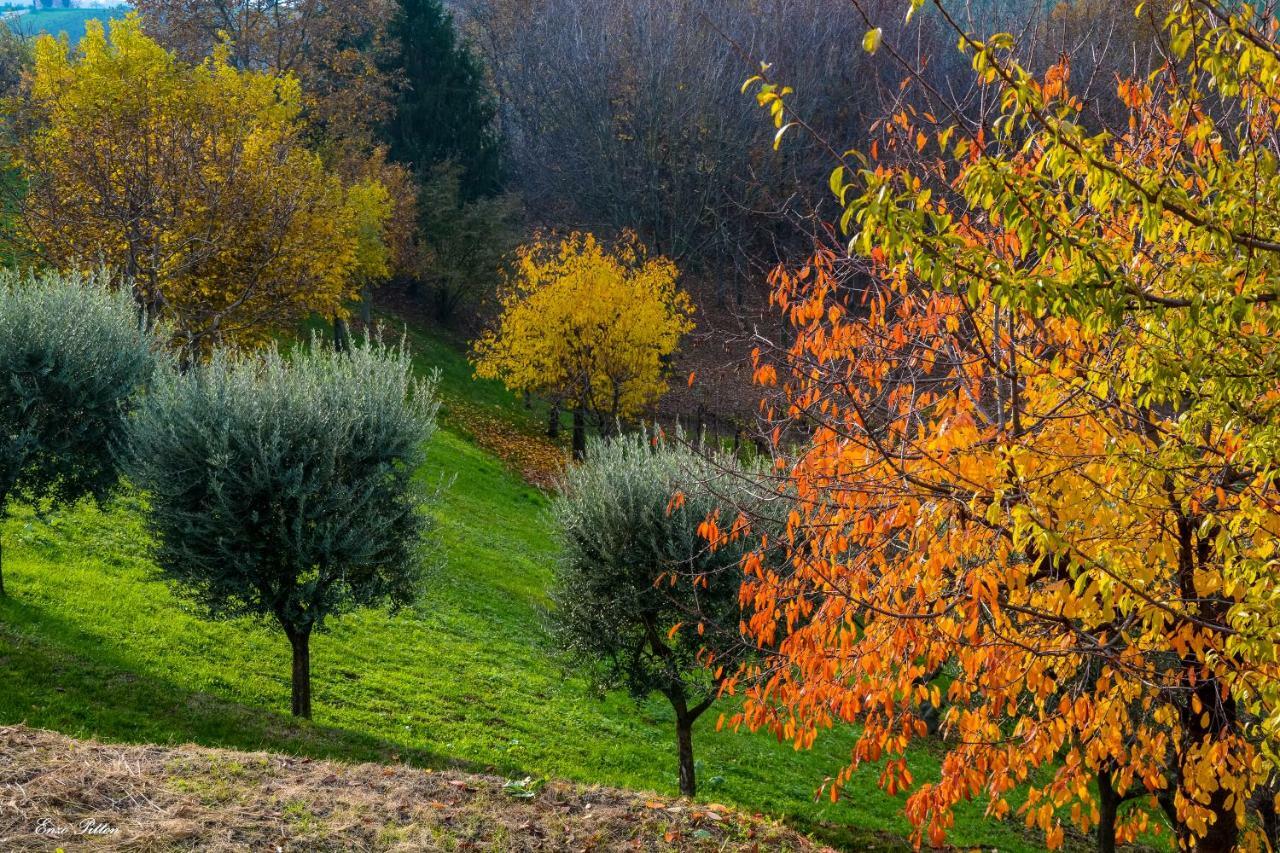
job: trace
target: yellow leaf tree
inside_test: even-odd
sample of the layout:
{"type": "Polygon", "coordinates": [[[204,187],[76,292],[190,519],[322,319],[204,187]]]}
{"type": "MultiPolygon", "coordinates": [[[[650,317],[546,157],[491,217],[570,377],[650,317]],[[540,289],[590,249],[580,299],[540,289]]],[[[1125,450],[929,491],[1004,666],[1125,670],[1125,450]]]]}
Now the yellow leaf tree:
{"type": "Polygon", "coordinates": [[[648,256],[635,234],[626,233],[610,248],[590,234],[574,233],[559,241],[539,240],[519,250],[497,329],[482,335],[475,347],[476,373],[483,378],[500,378],[510,389],[548,397],[555,409],[564,404],[574,412],[574,452],[580,458],[585,449],[586,417],[592,415],[601,429],[607,431],[620,419],[635,417],[666,391],[666,366],[682,335],[691,330],[693,307],[688,295],[677,287],[678,270],[669,259],[648,256]]]}
{"type": "MultiPolygon", "coordinates": [[[[395,251],[388,225],[394,217],[396,201],[385,185],[375,179],[366,179],[353,184],[347,192],[348,205],[357,239],[353,275],[360,292],[361,321],[368,327],[372,322],[371,311],[371,290],[373,286],[390,278],[395,251]]],[[[335,348],[346,350],[349,343],[345,319],[335,314],[333,326],[335,348]]]]}
{"type": "Polygon", "coordinates": [[[29,95],[14,104],[18,129],[8,155],[27,180],[19,236],[46,262],[60,269],[103,265],[119,274],[151,321],[163,320],[183,349],[194,354],[220,342],[252,344],[313,311],[340,315],[371,255],[366,245],[386,217],[386,205],[376,190],[362,185],[348,189],[304,143],[299,85],[293,77],[237,70],[222,47],[201,64],[183,63],[143,33],[137,16],[111,22],[110,35],[94,21],[75,51],[47,36],[37,42],[29,95]]]}

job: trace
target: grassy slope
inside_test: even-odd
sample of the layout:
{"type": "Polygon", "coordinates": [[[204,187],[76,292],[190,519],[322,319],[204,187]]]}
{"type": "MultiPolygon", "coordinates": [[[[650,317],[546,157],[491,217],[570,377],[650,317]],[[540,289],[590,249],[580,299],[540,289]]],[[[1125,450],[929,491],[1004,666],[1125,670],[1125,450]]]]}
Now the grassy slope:
{"type": "MultiPolygon", "coordinates": [[[[590,697],[579,680],[564,676],[545,646],[539,620],[554,551],[542,494],[524,484],[450,425],[448,405],[503,411],[515,428],[529,428],[528,418],[498,386],[472,382],[466,364],[454,350],[417,335],[420,363],[440,366],[447,421],[432,446],[426,478],[452,480],[437,510],[446,559],[414,610],[394,616],[372,611],[343,618],[313,644],[316,722],[298,725],[288,718],[288,645],[275,629],[248,621],[209,624],[193,616],[150,574],[135,498],[125,497],[104,511],[84,507],[43,522],[21,513],[4,527],[6,580],[13,596],[0,604],[0,721],[119,741],[203,744],[359,760],[400,759],[435,768],[451,764],[512,776],[555,777],[673,793],[676,784],[671,713],[659,698],[638,707],[622,696],[590,697]]],[[[762,735],[714,731],[715,712],[700,721],[695,738],[703,797],[787,817],[801,828],[857,849],[899,849],[908,829],[899,802],[877,789],[875,768],[865,768],[841,803],[814,802],[814,788],[848,756],[848,734],[821,737],[814,752],[797,752],[762,735]]],[[[976,806],[959,812],[953,843],[1013,850],[1039,849],[1012,826],[985,822],[976,806]]],[[[933,756],[919,752],[913,770],[922,778],[937,770],[933,756]]]]}
{"type": "Polygon", "coordinates": [[[42,34],[48,34],[56,37],[65,32],[71,45],[76,45],[85,34],[87,21],[95,19],[101,21],[104,25],[113,18],[123,16],[126,10],[122,7],[115,9],[52,9],[27,12],[20,15],[6,16],[5,21],[12,30],[22,35],[30,37],[42,34]]]}

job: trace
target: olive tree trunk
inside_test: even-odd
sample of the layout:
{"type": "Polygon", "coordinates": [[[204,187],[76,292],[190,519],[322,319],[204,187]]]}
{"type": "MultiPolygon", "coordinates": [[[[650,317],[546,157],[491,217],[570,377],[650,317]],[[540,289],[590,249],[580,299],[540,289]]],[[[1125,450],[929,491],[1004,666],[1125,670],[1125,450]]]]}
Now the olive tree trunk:
{"type": "Polygon", "coordinates": [[[349,351],[350,345],[350,335],[346,321],[335,314],[333,318],[333,340],[334,350],[338,352],[345,352],[349,351]]]}
{"type": "Polygon", "coordinates": [[[691,798],[696,795],[695,763],[692,739],[692,729],[695,722],[714,702],[716,692],[714,691],[691,709],[687,703],[687,697],[683,684],[677,684],[664,691],[675,710],[677,745],[679,789],[681,794],[691,798]]]}
{"type": "Polygon", "coordinates": [[[4,491],[0,491],[0,598],[6,597],[3,573],[3,528],[4,524],[7,519],[7,492],[8,486],[6,486],[4,491]]]}
{"type": "Polygon", "coordinates": [[[311,702],[311,682],[309,644],[311,631],[309,626],[302,628],[295,628],[291,626],[284,627],[292,648],[292,697],[291,708],[293,716],[310,719],[312,715],[311,702]]]}

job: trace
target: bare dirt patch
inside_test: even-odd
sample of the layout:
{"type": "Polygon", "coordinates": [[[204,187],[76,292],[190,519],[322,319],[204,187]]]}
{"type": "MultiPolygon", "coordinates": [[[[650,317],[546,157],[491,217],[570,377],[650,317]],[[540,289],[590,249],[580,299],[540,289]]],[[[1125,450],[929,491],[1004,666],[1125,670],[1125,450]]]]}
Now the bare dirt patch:
{"type": "Polygon", "coordinates": [[[544,784],[394,765],[351,765],[264,753],[244,753],[195,747],[127,746],[76,740],[19,726],[0,728],[0,850],[97,850],[308,851],[339,850],[662,851],[666,850],[813,851],[826,849],[773,822],[717,806],[552,781],[544,784]]]}

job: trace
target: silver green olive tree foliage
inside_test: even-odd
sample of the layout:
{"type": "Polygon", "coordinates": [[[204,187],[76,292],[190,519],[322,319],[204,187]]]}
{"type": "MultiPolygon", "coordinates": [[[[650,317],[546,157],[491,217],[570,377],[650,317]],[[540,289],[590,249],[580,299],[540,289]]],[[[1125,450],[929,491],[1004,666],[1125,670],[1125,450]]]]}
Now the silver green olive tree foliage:
{"type": "Polygon", "coordinates": [[[637,700],[657,691],[670,700],[676,719],[680,791],[692,797],[696,789],[691,726],[716,700],[724,676],[734,672],[748,650],[739,631],[738,593],[742,582],[742,561],[761,543],[758,537],[740,536],[712,550],[700,527],[715,515],[725,526],[757,500],[758,480],[729,457],[703,456],[681,444],[640,434],[621,436],[591,447],[585,461],[564,473],[553,509],[563,547],[552,592],[551,634],[572,665],[584,669],[599,690],[626,688],[637,700]]]}
{"type": "Polygon", "coordinates": [[[208,363],[159,377],[131,424],[124,468],[149,497],[148,526],[154,538],[154,559],[162,574],[212,618],[258,617],[278,622],[292,645],[292,711],[295,716],[311,717],[309,637],[330,619],[353,609],[389,605],[393,610],[414,600],[422,583],[431,520],[425,509],[430,500],[419,473],[437,414],[434,380],[415,379],[407,349],[367,340],[337,354],[315,341],[286,357],[273,349],[253,357],[217,352],[208,363]]]}
{"type": "MultiPolygon", "coordinates": [[[[150,379],[155,363],[154,338],[141,327],[139,316],[127,291],[109,289],[102,278],[92,276],[30,275],[7,270],[0,273],[0,523],[14,500],[59,507],[87,497],[102,499],[119,479],[111,448],[121,439],[135,394],[150,379]]],[[[4,594],[3,574],[0,568],[0,595],[4,594]]]]}

